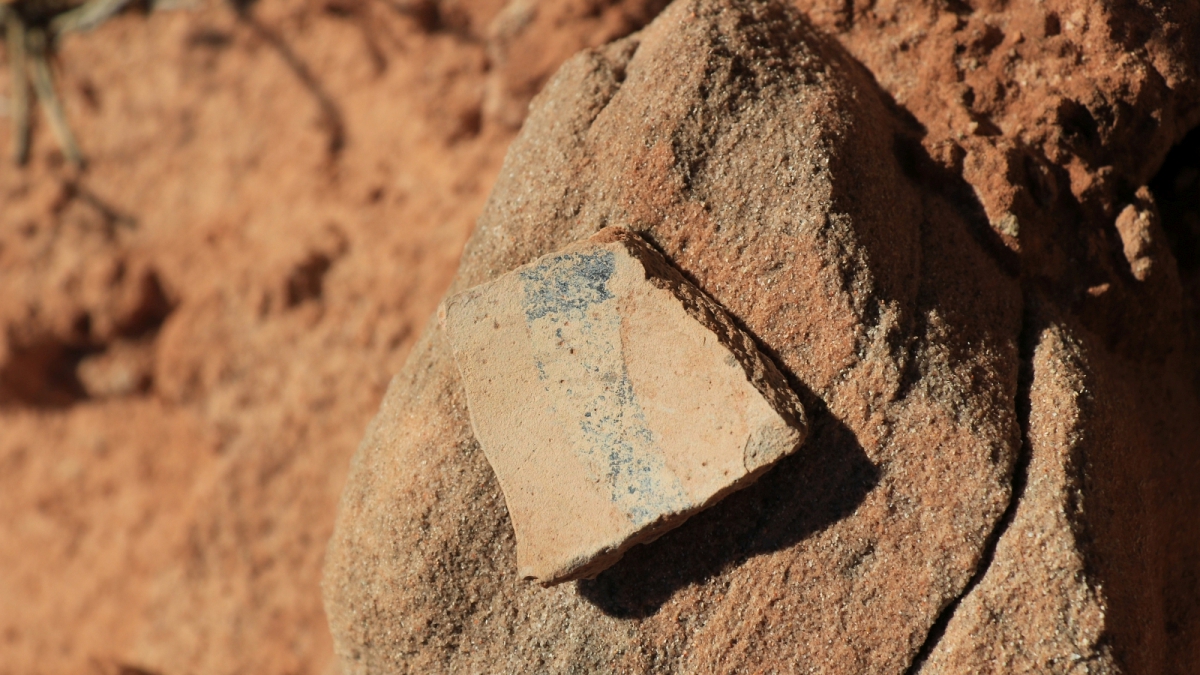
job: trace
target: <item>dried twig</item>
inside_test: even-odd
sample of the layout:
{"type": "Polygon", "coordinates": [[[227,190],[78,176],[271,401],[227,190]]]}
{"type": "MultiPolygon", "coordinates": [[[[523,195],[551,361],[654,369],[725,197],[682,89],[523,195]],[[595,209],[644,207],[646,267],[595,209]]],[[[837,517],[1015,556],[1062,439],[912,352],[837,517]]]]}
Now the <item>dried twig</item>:
{"type": "Polygon", "coordinates": [[[30,82],[65,158],[76,167],[82,167],[83,157],[67,122],[54,82],[48,58],[58,40],[66,33],[94,28],[126,7],[130,0],[89,0],[53,15],[45,22],[46,5],[35,0],[19,4],[5,4],[0,0],[0,13],[4,26],[4,34],[8,47],[12,87],[10,112],[12,120],[14,146],[12,156],[15,163],[22,165],[28,161],[30,142],[30,82]],[[42,20],[30,20],[30,16],[37,16],[40,11],[42,20]]]}
{"type": "Polygon", "coordinates": [[[5,32],[9,53],[9,62],[11,74],[10,112],[12,119],[14,146],[12,155],[15,163],[22,165],[27,161],[29,149],[29,105],[26,60],[25,28],[24,23],[14,10],[4,5],[4,16],[5,32]]]}

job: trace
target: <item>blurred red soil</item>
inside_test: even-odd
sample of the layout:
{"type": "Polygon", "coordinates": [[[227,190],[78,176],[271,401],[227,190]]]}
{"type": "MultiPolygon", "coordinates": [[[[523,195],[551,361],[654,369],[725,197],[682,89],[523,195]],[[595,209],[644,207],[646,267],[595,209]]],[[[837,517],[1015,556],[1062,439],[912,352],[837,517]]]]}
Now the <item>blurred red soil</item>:
{"type": "MultiPolygon", "coordinates": [[[[194,10],[120,16],[91,34],[68,37],[59,57],[59,80],[69,118],[90,162],[83,174],[66,168],[46,125],[35,126],[32,164],[24,170],[0,163],[0,576],[0,672],[326,672],[332,653],[318,586],[321,561],[348,461],[383,392],[448,282],[512,131],[482,121],[486,73],[482,33],[496,4],[454,10],[431,30],[428,16],[382,3],[266,1],[241,19],[230,6],[211,2],[194,10]]],[[[5,124],[0,147],[12,147],[5,124]]]]}

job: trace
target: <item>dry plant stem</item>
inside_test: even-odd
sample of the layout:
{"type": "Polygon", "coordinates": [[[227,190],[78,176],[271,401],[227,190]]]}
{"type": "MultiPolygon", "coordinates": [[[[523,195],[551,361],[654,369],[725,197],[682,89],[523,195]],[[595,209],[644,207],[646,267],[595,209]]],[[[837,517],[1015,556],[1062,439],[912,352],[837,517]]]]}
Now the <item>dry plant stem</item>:
{"type": "Polygon", "coordinates": [[[1,7],[12,76],[13,161],[18,165],[24,165],[28,160],[30,145],[30,118],[29,81],[31,75],[34,90],[66,159],[74,166],[81,167],[83,163],[82,154],[68,124],[54,84],[47,56],[53,42],[67,32],[91,29],[108,19],[128,4],[128,0],[90,0],[76,8],[58,15],[50,23],[49,29],[28,28],[19,14],[9,6],[1,7]]]}
{"type": "Polygon", "coordinates": [[[49,33],[57,39],[67,32],[89,30],[96,27],[120,11],[128,4],[130,0],[90,0],[76,8],[58,15],[50,22],[49,33]]]}
{"type": "Polygon", "coordinates": [[[66,121],[65,115],[55,89],[46,54],[47,39],[44,32],[38,28],[28,32],[28,43],[33,79],[34,88],[40,103],[50,123],[51,128],[64,154],[70,163],[78,167],[82,165],[82,155],[66,121]]]}
{"type": "Polygon", "coordinates": [[[16,164],[22,165],[28,160],[29,142],[29,108],[27,74],[25,61],[26,51],[26,32],[22,19],[11,10],[5,13],[4,18],[11,74],[11,112],[13,128],[13,159],[16,164]]]}

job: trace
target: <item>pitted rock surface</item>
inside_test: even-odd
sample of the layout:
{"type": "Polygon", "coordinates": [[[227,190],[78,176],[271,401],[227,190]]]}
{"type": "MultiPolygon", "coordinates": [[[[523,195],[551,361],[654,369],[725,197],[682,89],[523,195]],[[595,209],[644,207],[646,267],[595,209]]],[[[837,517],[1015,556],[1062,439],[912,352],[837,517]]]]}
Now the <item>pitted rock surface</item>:
{"type": "Polygon", "coordinates": [[[942,611],[965,590],[1007,505],[1019,438],[1016,410],[1021,293],[989,231],[939,192],[920,187],[921,149],[862,68],[787,6],[772,3],[690,0],[673,4],[640,34],[570,59],[540,95],[510,152],[450,292],[485,283],[608,226],[624,226],[650,241],[745,328],[779,366],[811,416],[806,445],[758,480],[651,543],[636,547],[596,578],[543,590],[515,577],[517,546],[499,486],[470,427],[466,394],[444,329],[431,326],[394,382],[353,463],[327,559],[325,594],[335,641],[346,672],[901,672],[911,664],[942,611]]]}

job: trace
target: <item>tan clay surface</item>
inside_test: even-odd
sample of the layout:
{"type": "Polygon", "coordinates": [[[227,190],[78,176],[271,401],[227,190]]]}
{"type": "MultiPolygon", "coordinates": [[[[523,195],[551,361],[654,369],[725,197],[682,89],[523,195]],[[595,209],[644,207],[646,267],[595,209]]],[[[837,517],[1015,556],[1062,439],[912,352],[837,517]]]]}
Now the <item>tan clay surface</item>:
{"type": "Polygon", "coordinates": [[[805,432],[801,405],[782,377],[716,304],[703,296],[634,233],[610,227],[589,238],[447,300],[444,322],[464,384],[473,431],[502,489],[516,535],[518,575],[550,585],[578,578],[591,578],[617,561],[630,546],[654,539],[730,493],[749,485],[773,464],[799,447],[805,432]]]}

